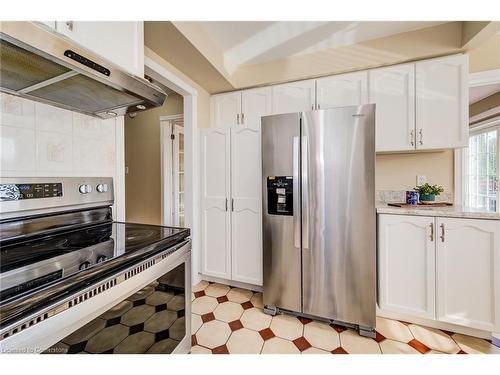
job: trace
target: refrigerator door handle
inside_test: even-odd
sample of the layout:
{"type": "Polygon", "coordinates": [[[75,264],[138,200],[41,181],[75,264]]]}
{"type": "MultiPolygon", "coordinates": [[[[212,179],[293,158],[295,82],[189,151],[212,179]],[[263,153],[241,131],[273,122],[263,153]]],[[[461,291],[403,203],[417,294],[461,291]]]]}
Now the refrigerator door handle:
{"type": "Polygon", "coordinates": [[[309,166],[308,161],[308,147],[307,136],[302,136],[301,143],[301,156],[302,158],[301,169],[302,211],[302,241],[303,249],[309,249],[309,192],[308,169],[309,166]]]}
{"type": "Polygon", "coordinates": [[[300,201],[299,192],[299,137],[295,136],[293,139],[293,221],[294,243],[295,248],[301,248],[300,237],[300,214],[299,205],[300,201]]]}

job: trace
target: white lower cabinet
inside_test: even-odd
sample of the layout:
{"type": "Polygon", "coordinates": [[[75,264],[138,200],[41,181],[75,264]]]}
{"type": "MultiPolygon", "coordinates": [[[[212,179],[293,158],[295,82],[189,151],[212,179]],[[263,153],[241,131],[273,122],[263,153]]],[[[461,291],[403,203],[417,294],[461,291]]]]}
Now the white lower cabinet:
{"type": "Polygon", "coordinates": [[[380,310],[439,321],[497,333],[500,329],[500,220],[490,220],[379,214],[378,219],[378,298],[380,310]]]}
{"type": "Polygon", "coordinates": [[[378,258],[379,292],[379,305],[381,309],[427,318],[434,318],[435,312],[435,248],[432,235],[434,223],[434,218],[417,216],[379,215],[378,258]]]}
{"type": "Polygon", "coordinates": [[[439,320],[489,331],[500,331],[500,221],[491,220],[436,218],[438,232],[436,260],[437,290],[437,319],[439,320]]]}
{"type": "Polygon", "coordinates": [[[261,193],[260,126],[239,126],[227,128],[202,129],[202,143],[202,271],[204,275],[256,285],[262,285],[262,236],[261,193]]]}

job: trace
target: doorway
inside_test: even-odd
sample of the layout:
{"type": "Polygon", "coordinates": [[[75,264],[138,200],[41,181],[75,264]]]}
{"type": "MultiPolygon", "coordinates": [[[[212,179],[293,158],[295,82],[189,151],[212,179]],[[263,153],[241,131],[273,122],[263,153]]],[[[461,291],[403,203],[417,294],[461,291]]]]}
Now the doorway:
{"type": "Polygon", "coordinates": [[[185,195],[184,189],[185,185],[185,155],[184,146],[185,142],[184,137],[184,120],[183,115],[175,115],[173,116],[160,116],[160,123],[162,134],[162,156],[163,160],[162,173],[163,194],[162,211],[162,225],[185,227],[185,211],[184,207],[185,195]]]}

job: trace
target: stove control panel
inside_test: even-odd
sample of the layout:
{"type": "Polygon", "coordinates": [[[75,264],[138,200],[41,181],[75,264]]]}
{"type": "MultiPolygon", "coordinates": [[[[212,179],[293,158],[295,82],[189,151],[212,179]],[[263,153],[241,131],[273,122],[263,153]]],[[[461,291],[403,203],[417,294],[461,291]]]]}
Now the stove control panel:
{"type": "Polygon", "coordinates": [[[27,215],[39,214],[43,211],[53,212],[57,210],[70,209],[82,209],[86,207],[113,205],[114,200],[113,177],[0,177],[0,220],[27,215]]]}
{"type": "Polygon", "coordinates": [[[0,184],[0,201],[22,200],[31,199],[61,197],[63,196],[63,190],[62,183],[22,183],[18,184],[12,183],[14,184],[0,184]]]}
{"type": "Polygon", "coordinates": [[[91,193],[93,189],[91,184],[83,184],[79,186],[79,192],[82,194],[86,194],[91,193]]]}

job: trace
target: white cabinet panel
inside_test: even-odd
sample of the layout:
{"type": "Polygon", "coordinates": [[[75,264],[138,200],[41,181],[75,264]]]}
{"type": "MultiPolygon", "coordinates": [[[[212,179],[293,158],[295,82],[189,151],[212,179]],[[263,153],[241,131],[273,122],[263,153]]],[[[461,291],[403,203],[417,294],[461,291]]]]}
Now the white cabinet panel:
{"type": "Polygon", "coordinates": [[[56,21],[56,30],[86,48],[121,67],[130,73],[140,77],[144,77],[144,30],[142,21],[56,21]]]}
{"type": "Polygon", "coordinates": [[[372,70],[369,73],[369,103],[376,103],[376,152],[393,151],[415,150],[415,77],[414,72],[415,68],[414,64],[407,64],[372,70]]]}
{"type": "Polygon", "coordinates": [[[211,117],[212,127],[227,127],[238,124],[240,123],[241,109],[241,91],[237,91],[237,92],[215,95],[211,97],[211,117]]]}
{"type": "Polygon", "coordinates": [[[435,248],[432,234],[434,222],[434,218],[418,216],[392,215],[378,215],[378,260],[379,294],[379,308],[387,310],[431,319],[435,318],[435,248]]]}
{"type": "Polygon", "coordinates": [[[366,70],[362,72],[358,72],[338,75],[318,79],[316,83],[317,87],[317,109],[326,109],[336,107],[360,105],[367,103],[368,85],[368,74],[366,70]]]}
{"type": "Polygon", "coordinates": [[[201,154],[202,174],[202,272],[207,275],[229,279],[231,278],[230,226],[230,213],[228,209],[228,200],[230,195],[229,172],[229,162],[230,158],[229,151],[229,129],[202,129],[201,134],[201,142],[202,150],[201,154]]]}
{"type": "Polygon", "coordinates": [[[268,87],[260,88],[242,91],[242,113],[241,124],[248,126],[255,126],[260,128],[261,120],[262,116],[270,115],[272,112],[272,90],[269,86],[268,87]]]}
{"type": "Polygon", "coordinates": [[[231,132],[231,199],[232,233],[231,237],[232,251],[232,279],[238,281],[262,286],[262,227],[261,204],[261,185],[260,126],[253,127],[232,127],[231,132]]]}
{"type": "Polygon", "coordinates": [[[437,318],[443,321],[491,331],[500,330],[500,222],[495,220],[460,219],[448,218],[438,218],[437,257],[437,318]]]}
{"type": "Polygon", "coordinates": [[[273,108],[272,113],[275,114],[290,113],[311,110],[315,107],[315,80],[308,80],[306,81],[302,81],[272,86],[272,104],[273,108]]]}
{"type": "Polygon", "coordinates": [[[467,146],[468,140],[468,55],[457,55],[441,58],[416,63],[416,143],[417,149],[433,149],[459,147],[467,146]]]}

